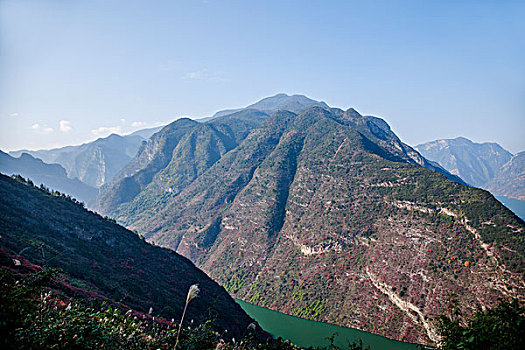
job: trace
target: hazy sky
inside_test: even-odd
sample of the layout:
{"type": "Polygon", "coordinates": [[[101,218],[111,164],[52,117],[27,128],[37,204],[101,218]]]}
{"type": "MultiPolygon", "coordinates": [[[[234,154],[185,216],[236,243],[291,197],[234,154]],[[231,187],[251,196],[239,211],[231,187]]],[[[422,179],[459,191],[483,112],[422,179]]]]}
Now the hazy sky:
{"type": "Polygon", "coordinates": [[[525,1],[387,1],[383,2],[317,1],[218,1],[0,0],[0,150],[47,148],[88,141],[113,132],[127,132],[184,116],[205,117],[220,109],[244,106],[279,92],[303,94],[341,108],[353,107],[362,113],[383,117],[404,141],[413,145],[438,138],[464,136],[478,142],[494,141],[513,152],[525,150],[525,1]]]}

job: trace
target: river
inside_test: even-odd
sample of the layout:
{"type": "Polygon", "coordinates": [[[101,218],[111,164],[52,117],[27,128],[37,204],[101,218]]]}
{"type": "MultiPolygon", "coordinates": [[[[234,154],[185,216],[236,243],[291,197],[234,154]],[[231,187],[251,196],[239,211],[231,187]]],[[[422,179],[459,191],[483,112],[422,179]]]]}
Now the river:
{"type": "Polygon", "coordinates": [[[236,300],[246,313],[257,321],[262,328],[273,336],[289,340],[293,343],[302,347],[317,346],[325,346],[329,345],[329,341],[325,338],[337,333],[334,343],[343,349],[345,349],[349,341],[351,343],[359,339],[363,340],[363,345],[369,345],[372,350],[404,350],[408,349],[412,350],[417,349],[417,345],[398,341],[355,329],[342,327],[326,323],[312,321],[288,315],[272,310],[260,307],[240,300],[236,300]]]}

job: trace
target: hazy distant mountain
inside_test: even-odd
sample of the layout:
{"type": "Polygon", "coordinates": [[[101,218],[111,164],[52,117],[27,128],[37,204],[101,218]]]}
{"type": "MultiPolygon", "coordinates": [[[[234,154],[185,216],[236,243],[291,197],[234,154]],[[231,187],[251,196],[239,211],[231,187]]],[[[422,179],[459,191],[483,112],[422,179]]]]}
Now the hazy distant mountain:
{"type": "Polygon", "coordinates": [[[271,115],[252,109],[244,110],[204,123],[182,120],[170,124],[149,140],[101,200],[101,210],[143,234],[148,240],[173,249],[191,259],[240,299],[304,318],[358,328],[402,340],[427,343],[436,339],[434,316],[445,310],[447,293],[454,291],[461,295],[461,309],[491,305],[506,293],[522,293],[523,246],[520,233],[525,228],[523,222],[493,198],[488,192],[462,185],[461,180],[426,159],[396,136],[383,119],[360,115],[357,111],[313,106],[299,113],[282,110],[271,115]]]}
{"type": "Polygon", "coordinates": [[[317,106],[324,108],[330,108],[325,102],[313,100],[303,95],[289,95],[282,93],[277,94],[277,95],[265,98],[244,108],[223,110],[216,113],[211,117],[197,120],[202,122],[214,119],[223,116],[237,112],[243,109],[256,109],[270,114],[279,110],[286,110],[297,113],[301,112],[311,107],[317,106]]]}
{"type": "Polygon", "coordinates": [[[507,163],[503,165],[492,179],[483,185],[483,187],[495,195],[510,197],[525,201],[525,152],[520,152],[511,158],[507,163]]]}
{"type": "Polygon", "coordinates": [[[0,150],[0,172],[7,175],[11,175],[18,174],[30,179],[37,185],[43,184],[47,187],[70,195],[80,201],[87,203],[98,194],[98,189],[90,186],[77,179],[68,178],[66,171],[60,164],[47,164],[40,160],[24,152],[19,158],[14,158],[0,150]]]}
{"type": "Polygon", "coordinates": [[[460,177],[469,184],[477,187],[481,187],[495,176],[501,167],[511,159],[512,154],[496,143],[475,143],[463,137],[459,137],[454,139],[447,139],[437,140],[415,146],[415,147],[422,155],[430,160],[437,162],[450,172],[460,177]]]}
{"type": "Polygon", "coordinates": [[[140,130],[132,134],[123,136],[112,134],[104,138],[100,138],[95,141],[76,146],[68,146],[56,149],[31,151],[25,150],[9,152],[13,156],[18,156],[23,153],[27,153],[41,159],[47,163],[56,163],[62,165],[70,178],[77,178],[93,187],[99,187],[111,180],[115,174],[131,160],[137,152],[143,140],[149,138],[153,133],[158,131],[161,127],[140,130]]]}
{"type": "Polygon", "coordinates": [[[162,129],[165,125],[160,125],[162,126],[152,127],[154,128],[149,128],[138,130],[128,135],[124,135],[124,137],[129,136],[139,136],[146,140],[148,139],[154,134],[162,129]]]}
{"type": "Polygon", "coordinates": [[[525,151],[514,156],[509,152],[496,143],[475,143],[463,137],[453,139],[435,140],[415,147],[424,156],[430,160],[437,162],[450,172],[458,175],[468,183],[474,186],[486,189],[495,195],[525,200],[525,151]]]}

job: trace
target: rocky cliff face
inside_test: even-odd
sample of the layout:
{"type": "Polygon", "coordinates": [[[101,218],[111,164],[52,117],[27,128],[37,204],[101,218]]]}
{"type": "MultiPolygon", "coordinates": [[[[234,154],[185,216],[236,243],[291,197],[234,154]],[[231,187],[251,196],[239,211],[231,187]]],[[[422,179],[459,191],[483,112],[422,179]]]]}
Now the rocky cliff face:
{"type": "Polygon", "coordinates": [[[427,158],[438,163],[450,172],[459,176],[471,185],[485,189],[498,196],[505,196],[521,200],[525,199],[525,153],[523,152],[513,155],[495,143],[475,143],[463,137],[452,139],[438,140],[415,146],[427,158]]]}
{"type": "Polygon", "coordinates": [[[190,258],[238,298],[296,316],[358,328],[401,340],[429,343],[437,340],[434,316],[445,309],[447,293],[457,293],[462,308],[467,310],[493,304],[497,298],[505,296],[523,297],[523,239],[524,223],[483,190],[467,187],[425,167],[440,171],[453,179],[460,180],[427,161],[417,151],[402,143],[382,119],[363,116],[351,109],[347,111],[314,107],[300,114],[284,111],[278,112],[254,129],[243,140],[169,197],[159,198],[154,210],[139,216],[131,215],[118,217],[153,242],[173,249],[190,258]]]}

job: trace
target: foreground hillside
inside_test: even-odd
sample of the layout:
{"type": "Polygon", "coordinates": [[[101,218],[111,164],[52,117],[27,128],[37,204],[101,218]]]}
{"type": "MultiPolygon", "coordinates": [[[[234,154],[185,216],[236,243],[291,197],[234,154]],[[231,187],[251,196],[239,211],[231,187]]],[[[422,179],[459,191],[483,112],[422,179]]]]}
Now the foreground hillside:
{"type": "Polygon", "coordinates": [[[189,286],[197,283],[201,290],[200,297],[194,300],[186,316],[188,320],[194,320],[197,325],[211,319],[216,329],[222,332],[227,328],[231,337],[243,333],[252,321],[233,300],[224,289],[210,279],[187,259],[171,251],[150,245],[133,233],[87,210],[72,200],[62,196],[50,194],[22,181],[17,181],[0,174],[0,248],[15,257],[19,255],[37,265],[61,268],[69,279],[70,289],[92,297],[109,300],[117,306],[128,307],[143,313],[148,312],[153,316],[180,319],[189,286]]]}
{"type": "Polygon", "coordinates": [[[485,191],[465,186],[427,168],[445,172],[429,163],[415,151],[400,141],[382,119],[363,116],[351,109],[346,111],[313,107],[300,114],[282,111],[265,120],[235,147],[184,187],[158,200],[153,210],[137,215],[129,212],[117,217],[152,241],[170,248],[190,258],[238,298],[296,316],[357,328],[400,340],[424,343],[437,342],[435,316],[445,309],[448,293],[460,295],[460,308],[468,313],[475,308],[492,305],[503,296],[524,297],[524,223],[485,191]]]}

